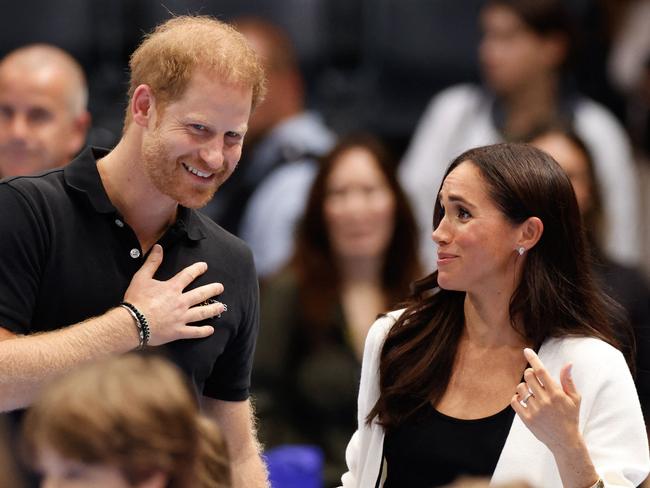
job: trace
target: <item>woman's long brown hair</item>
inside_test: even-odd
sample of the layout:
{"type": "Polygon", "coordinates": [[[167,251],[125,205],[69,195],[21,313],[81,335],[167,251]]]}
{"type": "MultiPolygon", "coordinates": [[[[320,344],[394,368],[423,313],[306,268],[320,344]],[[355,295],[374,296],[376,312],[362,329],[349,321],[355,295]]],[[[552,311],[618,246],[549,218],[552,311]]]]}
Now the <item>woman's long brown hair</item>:
{"type": "MultiPolygon", "coordinates": [[[[547,154],[528,145],[506,143],[472,149],[457,157],[448,168],[445,177],[461,163],[468,162],[478,167],[494,203],[511,222],[518,224],[533,216],[541,218],[545,229],[538,243],[528,251],[521,280],[511,299],[509,309],[512,327],[529,342],[538,347],[546,338],[572,335],[596,337],[618,347],[614,328],[624,326],[619,305],[604,294],[592,278],[579,211],[570,181],[558,164],[547,154]]],[[[382,350],[380,362],[380,397],[366,419],[370,423],[375,417],[386,429],[398,425],[427,403],[437,404],[447,388],[464,323],[463,305],[466,293],[439,289],[436,272],[417,282],[406,310],[389,332],[382,350]]],[[[438,199],[435,203],[433,224],[436,228],[444,215],[438,199]]]]}
{"type": "Polygon", "coordinates": [[[378,168],[384,176],[395,201],[395,221],[393,234],[385,254],[382,275],[382,286],[389,306],[403,301],[410,292],[410,284],[419,276],[420,268],[417,252],[417,234],[415,221],[405,195],[396,178],[396,166],[383,144],[373,136],[366,134],[355,134],[342,139],[332,151],[324,157],[309,195],[304,216],[297,229],[296,248],[291,265],[297,276],[305,320],[312,332],[329,325],[332,303],[338,303],[340,291],[340,272],[337,268],[336,260],[331,247],[324,215],[324,204],[327,190],[326,185],[330,174],[344,153],[350,150],[359,148],[368,151],[376,161],[378,168]]]}

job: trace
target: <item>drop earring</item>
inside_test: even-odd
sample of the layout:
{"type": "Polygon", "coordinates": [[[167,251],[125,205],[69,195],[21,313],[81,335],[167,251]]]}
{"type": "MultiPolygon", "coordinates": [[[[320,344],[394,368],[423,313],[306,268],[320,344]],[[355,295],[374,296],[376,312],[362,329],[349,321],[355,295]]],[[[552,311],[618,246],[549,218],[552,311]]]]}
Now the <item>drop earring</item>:
{"type": "Polygon", "coordinates": [[[525,248],[523,246],[519,246],[517,249],[517,251],[519,255],[519,256],[523,256],[524,252],[525,252],[525,248]]]}

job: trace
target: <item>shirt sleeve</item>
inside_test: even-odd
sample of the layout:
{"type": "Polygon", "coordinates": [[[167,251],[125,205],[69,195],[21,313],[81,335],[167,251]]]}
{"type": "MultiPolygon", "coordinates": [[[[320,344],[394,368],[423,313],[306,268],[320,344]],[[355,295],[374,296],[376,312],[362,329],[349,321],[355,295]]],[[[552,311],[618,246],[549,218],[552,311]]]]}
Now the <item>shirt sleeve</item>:
{"type": "Polygon", "coordinates": [[[34,206],[21,191],[6,182],[0,185],[0,326],[18,334],[26,334],[31,332],[30,325],[38,296],[42,270],[46,263],[47,229],[34,206]]]}
{"type": "Polygon", "coordinates": [[[245,247],[245,252],[241,257],[241,264],[238,268],[239,283],[236,288],[241,297],[241,320],[232,338],[227,345],[223,353],[217,358],[211,375],[207,378],[203,393],[207,397],[228,401],[243,401],[249,397],[251,374],[255,349],[259,328],[259,290],[255,268],[250,250],[245,247]]]}

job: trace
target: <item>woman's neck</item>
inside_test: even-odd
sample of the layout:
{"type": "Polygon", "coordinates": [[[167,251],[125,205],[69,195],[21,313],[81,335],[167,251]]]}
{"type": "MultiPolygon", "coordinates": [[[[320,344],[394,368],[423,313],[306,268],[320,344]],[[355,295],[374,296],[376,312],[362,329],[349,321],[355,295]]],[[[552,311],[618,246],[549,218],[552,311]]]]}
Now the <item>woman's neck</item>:
{"type": "Polygon", "coordinates": [[[512,291],[508,290],[498,290],[482,295],[467,292],[464,304],[465,325],[463,334],[464,340],[478,347],[524,347],[528,345],[525,340],[514,328],[509,308],[512,291]]]}
{"type": "Polygon", "coordinates": [[[382,259],[373,257],[363,258],[351,258],[339,257],[337,260],[340,272],[342,287],[365,284],[370,285],[375,285],[381,288],[382,274],[382,259]]]}
{"type": "Polygon", "coordinates": [[[381,276],[382,268],[380,259],[371,258],[363,259],[343,259],[337,260],[340,267],[341,285],[341,303],[351,345],[358,359],[361,360],[366,336],[371,325],[379,314],[385,312],[388,306],[385,293],[383,289],[381,276]]]}
{"type": "Polygon", "coordinates": [[[507,139],[520,139],[529,135],[533,130],[550,122],[557,116],[559,82],[556,75],[551,75],[540,79],[507,95],[502,98],[505,110],[505,121],[503,129],[507,139]]]}

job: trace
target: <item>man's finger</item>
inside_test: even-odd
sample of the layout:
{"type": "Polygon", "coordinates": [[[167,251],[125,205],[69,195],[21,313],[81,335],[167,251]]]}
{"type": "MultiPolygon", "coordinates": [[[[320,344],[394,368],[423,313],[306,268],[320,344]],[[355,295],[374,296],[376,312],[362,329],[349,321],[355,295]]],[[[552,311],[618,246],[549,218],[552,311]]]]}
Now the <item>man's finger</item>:
{"type": "Polygon", "coordinates": [[[198,339],[208,337],[214,333],[214,328],[211,326],[184,326],[181,334],[179,339],[198,339]]]}
{"type": "Polygon", "coordinates": [[[163,258],[163,251],[162,247],[158,244],[154,244],[147,258],[136,274],[144,276],[145,278],[152,279],[159,267],[162,262],[163,258]]]}
{"type": "Polygon", "coordinates": [[[208,305],[204,305],[191,308],[186,315],[187,323],[191,323],[198,322],[215,317],[216,316],[220,316],[226,309],[224,304],[220,302],[216,302],[208,305]]]}
{"type": "Polygon", "coordinates": [[[181,291],[183,290],[198,277],[207,271],[208,267],[206,262],[197,262],[185,268],[179,272],[173,277],[169,281],[175,284],[179,287],[181,291]]]}
{"type": "Polygon", "coordinates": [[[220,283],[212,283],[195,288],[184,293],[185,300],[189,307],[198,305],[224,292],[224,286],[220,283]]]}

